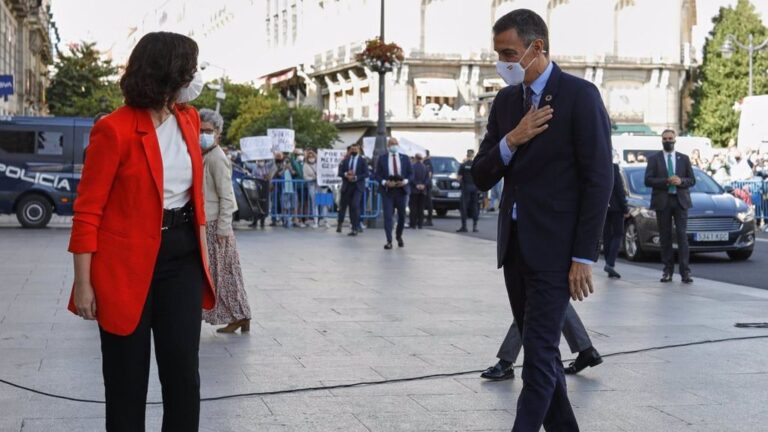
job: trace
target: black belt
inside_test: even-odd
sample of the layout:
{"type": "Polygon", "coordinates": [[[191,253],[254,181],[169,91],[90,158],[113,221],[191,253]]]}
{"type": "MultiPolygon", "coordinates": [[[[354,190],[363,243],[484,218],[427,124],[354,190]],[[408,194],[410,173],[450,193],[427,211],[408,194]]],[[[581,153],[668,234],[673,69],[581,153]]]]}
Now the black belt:
{"type": "Polygon", "coordinates": [[[194,212],[192,204],[189,202],[182,207],[173,209],[164,209],[163,212],[162,231],[191,222],[193,218],[194,212]]]}

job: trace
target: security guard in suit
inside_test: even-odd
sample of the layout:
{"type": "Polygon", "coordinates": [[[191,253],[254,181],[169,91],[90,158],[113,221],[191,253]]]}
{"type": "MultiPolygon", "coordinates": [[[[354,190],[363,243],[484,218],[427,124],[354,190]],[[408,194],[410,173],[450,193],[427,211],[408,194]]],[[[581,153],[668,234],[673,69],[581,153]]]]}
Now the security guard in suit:
{"type": "Polygon", "coordinates": [[[475,153],[473,149],[469,149],[465,159],[459,167],[458,172],[458,179],[461,185],[461,199],[460,203],[461,227],[457,232],[468,232],[467,227],[467,219],[472,216],[473,224],[473,232],[477,233],[479,231],[477,226],[479,218],[479,191],[473,180],[472,174],[471,170],[475,153]]]}

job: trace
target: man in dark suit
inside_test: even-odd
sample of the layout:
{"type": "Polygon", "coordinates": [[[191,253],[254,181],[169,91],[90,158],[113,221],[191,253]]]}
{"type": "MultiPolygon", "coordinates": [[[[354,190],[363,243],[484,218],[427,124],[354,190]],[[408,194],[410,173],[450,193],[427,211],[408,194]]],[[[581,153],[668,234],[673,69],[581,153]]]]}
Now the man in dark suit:
{"type": "Polygon", "coordinates": [[[399,247],[404,247],[404,242],[402,237],[405,223],[405,211],[409,185],[412,177],[412,171],[410,161],[408,157],[399,153],[398,141],[394,138],[390,138],[387,144],[387,153],[380,155],[374,169],[376,182],[380,184],[380,190],[382,197],[382,207],[384,214],[384,225],[387,242],[384,247],[388,250],[392,249],[393,214],[396,209],[398,214],[396,233],[396,239],[399,247]]]}
{"type": "Polygon", "coordinates": [[[610,197],[608,210],[603,231],[603,247],[606,265],[603,270],[608,274],[609,278],[617,279],[622,277],[615,269],[615,265],[624,231],[624,221],[629,215],[628,203],[623,180],[621,174],[619,164],[620,160],[617,154],[614,154],[613,174],[614,176],[613,185],[613,189],[610,197]]]}
{"type": "Polygon", "coordinates": [[[674,259],[672,243],[672,226],[674,222],[678,247],[679,267],[683,283],[693,283],[689,266],[689,250],[687,234],[687,210],[692,207],[689,188],[695,185],[695,178],[690,160],[686,155],[674,151],[676,133],[672,130],[665,130],[662,135],[662,143],[664,150],[649,156],[645,176],[645,186],[653,188],[651,199],[651,209],[655,211],[660,234],[660,240],[662,251],[662,260],[664,267],[661,282],[671,282],[674,271],[674,259]]]}
{"type": "Polygon", "coordinates": [[[495,51],[499,54],[498,72],[509,86],[499,91],[490,111],[486,133],[472,167],[473,180],[481,191],[487,191],[503,178],[504,186],[499,216],[497,258],[499,267],[503,266],[506,285],[514,316],[520,330],[525,354],[522,375],[524,383],[517,406],[513,432],[538,432],[543,424],[547,431],[571,432],[579,429],[567,395],[564,370],[558,349],[569,299],[582,300],[593,291],[591,266],[598,259],[598,247],[613,182],[611,163],[610,122],[598,90],[592,83],[563,72],[549,58],[548,28],[542,18],[530,10],[518,9],[500,18],[493,27],[495,51]]]}
{"type": "Polygon", "coordinates": [[[430,177],[428,169],[423,162],[423,156],[417,152],[414,158],[415,162],[412,166],[412,181],[409,207],[410,211],[410,228],[415,229],[415,228],[422,229],[424,224],[424,215],[425,205],[429,188],[430,177]]]}
{"type": "Polygon", "coordinates": [[[351,230],[348,236],[356,236],[360,228],[360,206],[365,187],[366,180],[369,176],[368,164],[360,154],[360,146],[355,144],[350,147],[349,153],[342,162],[339,167],[338,176],[342,178],[342,182],[337,231],[339,234],[342,230],[342,226],[347,207],[349,207],[351,230]]]}
{"type": "Polygon", "coordinates": [[[457,177],[461,185],[461,200],[460,204],[461,226],[456,232],[467,232],[467,219],[471,216],[473,223],[473,232],[478,232],[479,210],[479,194],[478,189],[473,180],[471,171],[472,163],[475,153],[473,149],[468,149],[464,160],[460,166],[457,173],[457,177]]]}

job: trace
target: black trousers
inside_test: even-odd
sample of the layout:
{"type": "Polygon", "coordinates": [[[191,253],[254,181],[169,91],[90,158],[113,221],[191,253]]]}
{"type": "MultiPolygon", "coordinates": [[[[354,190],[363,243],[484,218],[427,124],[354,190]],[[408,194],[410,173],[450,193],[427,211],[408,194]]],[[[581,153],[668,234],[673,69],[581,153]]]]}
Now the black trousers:
{"type": "Polygon", "coordinates": [[[523,387],[518,400],[513,432],[538,432],[543,424],[547,432],[569,432],[580,431],[568,397],[564,372],[559,349],[560,338],[564,325],[566,309],[570,301],[568,271],[550,272],[538,272],[531,269],[522,258],[516,228],[513,224],[510,235],[510,249],[504,263],[505,282],[515,320],[521,335],[524,352],[522,377],[523,387]]]}
{"type": "Polygon", "coordinates": [[[614,267],[618,254],[623,236],[624,228],[624,214],[619,211],[608,211],[606,217],[606,219],[603,231],[603,245],[606,264],[611,267],[614,267]]]}
{"type": "Polygon", "coordinates": [[[425,203],[425,207],[427,211],[427,220],[431,223],[433,215],[434,209],[434,205],[433,205],[431,185],[427,186],[427,191],[425,203]]]}
{"type": "Polygon", "coordinates": [[[688,217],[687,210],[682,208],[679,203],[677,196],[670,195],[667,201],[667,207],[661,210],[656,210],[657,222],[660,231],[661,255],[662,262],[664,266],[664,273],[673,274],[675,266],[672,236],[673,222],[676,229],[676,237],[678,248],[679,269],[681,275],[690,275],[689,260],[689,248],[687,234],[687,221],[688,217]]]}
{"type": "Polygon", "coordinates": [[[145,408],[150,367],[151,337],[154,336],[155,354],[162,389],[163,411],[162,431],[197,431],[199,423],[200,397],[200,380],[198,370],[198,355],[201,325],[203,271],[194,223],[188,223],[164,231],[151,285],[138,327],[130,336],[118,336],[100,329],[106,401],[106,431],[140,432],[145,430],[145,408]]]}
{"type": "Polygon", "coordinates": [[[411,228],[423,228],[425,203],[427,199],[426,194],[418,193],[412,193],[410,197],[409,210],[410,208],[410,224],[411,228]]]}
{"type": "Polygon", "coordinates": [[[465,190],[463,189],[461,193],[460,211],[462,227],[466,227],[467,219],[471,217],[474,225],[477,225],[479,218],[479,195],[477,189],[471,189],[465,190]]]}
{"type": "Polygon", "coordinates": [[[405,221],[406,195],[404,191],[398,190],[391,191],[386,191],[382,193],[382,202],[385,233],[388,244],[392,242],[392,233],[394,222],[393,218],[395,209],[397,212],[396,239],[401,239],[403,233],[405,221]]]}
{"type": "Polygon", "coordinates": [[[363,194],[355,187],[353,186],[341,193],[339,208],[338,221],[340,225],[343,223],[347,208],[349,208],[350,222],[354,232],[359,231],[360,227],[360,208],[363,194]]]}

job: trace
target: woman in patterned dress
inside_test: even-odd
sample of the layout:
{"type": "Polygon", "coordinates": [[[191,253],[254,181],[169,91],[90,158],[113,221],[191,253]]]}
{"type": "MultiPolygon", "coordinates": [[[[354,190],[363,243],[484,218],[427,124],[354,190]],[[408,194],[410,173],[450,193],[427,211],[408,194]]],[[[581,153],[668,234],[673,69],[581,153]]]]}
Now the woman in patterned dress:
{"type": "Polygon", "coordinates": [[[203,320],[214,325],[228,324],[216,330],[220,333],[234,333],[239,329],[243,332],[249,332],[251,315],[243,280],[235,238],[232,227],[232,215],[237,207],[232,185],[230,161],[218,144],[223,125],[223,119],[219,113],[209,109],[200,109],[201,124],[200,141],[203,154],[205,211],[210,268],[211,275],[216,289],[217,303],[214,309],[203,312],[203,320]]]}

